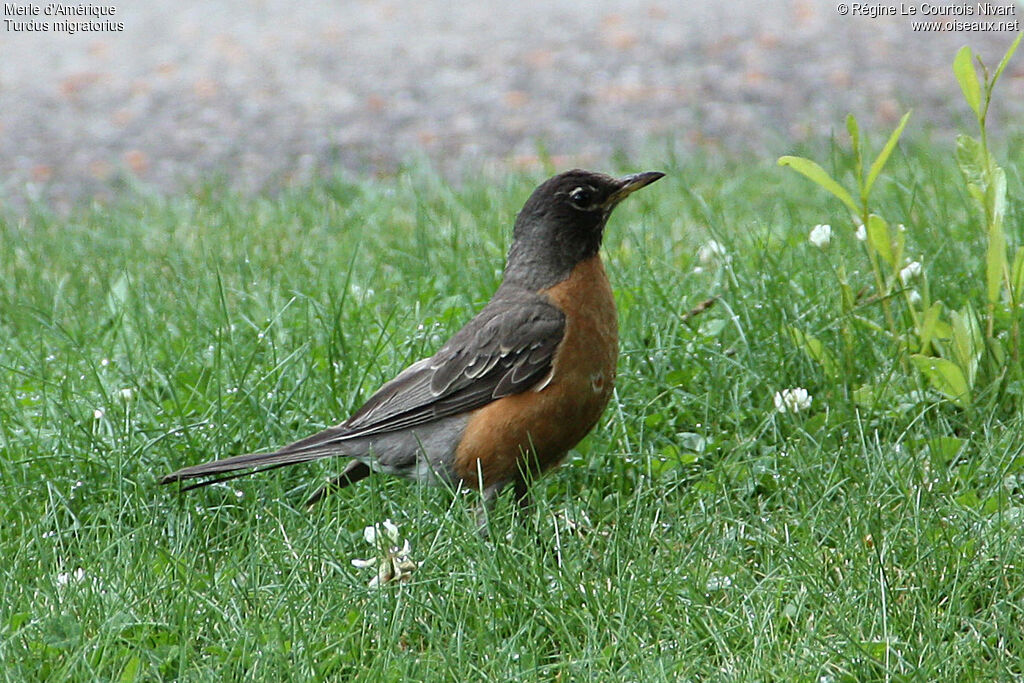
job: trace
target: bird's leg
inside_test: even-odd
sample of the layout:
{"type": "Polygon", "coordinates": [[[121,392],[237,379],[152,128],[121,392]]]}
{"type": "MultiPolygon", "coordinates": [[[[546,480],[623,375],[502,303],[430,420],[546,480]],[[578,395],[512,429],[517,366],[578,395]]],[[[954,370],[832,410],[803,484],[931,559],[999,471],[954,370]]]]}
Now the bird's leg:
{"type": "Polygon", "coordinates": [[[342,473],[331,480],[320,488],[311,496],[307,499],[305,503],[307,507],[313,506],[321,500],[327,495],[335,491],[350,485],[363,479],[372,474],[372,470],[369,466],[362,462],[357,460],[350,460],[342,473]]]}
{"type": "Polygon", "coordinates": [[[490,535],[490,524],[489,520],[495,509],[498,498],[505,486],[505,484],[491,486],[483,490],[480,504],[476,508],[475,514],[478,532],[481,537],[487,539],[490,535]]]}
{"type": "Polygon", "coordinates": [[[524,521],[533,504],[532,498],[529,494],[528,488],[529,484],[524,477],[519,477],[514,481],[513,486],[514,498],[524,521]]]}

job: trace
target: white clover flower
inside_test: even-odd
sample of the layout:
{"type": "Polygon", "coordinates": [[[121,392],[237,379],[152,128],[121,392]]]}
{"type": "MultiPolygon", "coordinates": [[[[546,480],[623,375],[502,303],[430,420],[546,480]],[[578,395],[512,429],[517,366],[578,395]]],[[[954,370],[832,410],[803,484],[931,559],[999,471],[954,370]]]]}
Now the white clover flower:
{"type": "Polygon", "coordinates": [[[922,265],[917,261],[911,261],[899,272],[899,279],[904,286],[908,285],[910,281],[920,276],[922,272],[922,265]]]}
{"type": "Polygon", "coordinates": [[[389,520],[364,528],[363,536],[367,543],[375,547],[379,555],[367,559],[353,558],[350,563],[357,568],[366,568],[377,567],[377,575],[368,583],[371,588],[392,581],[407,581],[418,565],[410,559],[411,545],[406,539],[399,548],[400,536],[398,527],[389,520]]]}
{"type": "Polygon", "coordinates": [[[728,262],[729,258],[724,246],[715,240],[710,240],[699,248],[697,253],[698,259],[703,265],[711,265],[720,262],[728,262]]]}
{"type": "Polygon", "coordinates": [[[56,578],[56,585],[61,588],[62,588],[72,583],[80,583],[85,580],[86,575],[84,569],[78,567],[74,572],[68,573],[66,572],[58,574],[56,578]]]}
{"type": "Polygon", "coordinates": [[[867,237],[866,229],[864,225],[860,223],[857,228],[855,234],[856,239],[862,242],[866,241],[867,237]]]}
{"type": "Polygon", "coordinates": [[[908,300],[911,305],[916,306],[921,303],[922,299],[920,293],[916,290],[910,290],[908,293],[908,300]]]}
{"type": "Polygon", "coordinates": [[[119,396],[123,401],[128,402],[132,400],[133,396],[133,390],[130,388],[124,388],[119,391],[119,396]]]}
{"type": "Polygon", "coordinates": [[[385,521],[365,528],[363,534],[364,538],[368,544],[377,545],[377,541],[380,536],[382,526],[385,537],[393,543],[398,543],[400,538],[398,527],[387,518],[385,521]]]}
{"type": "Polygon", "coordinates": [[[706,592],[710,593],[724,590],[729,588],[733,585],[732,577],[720,575],[712,575],[707,579],[706,586],[706,592]]]}
{"type": "Polygon", "coordinates": [[[797,413],[810,407],[813,400],[805,388],[799,388],[786,389],[775,393],[773,398],[774,406],[779,413],[797,413]]]}
{"type": "Polygon", "coordinates": [[[820,249],[826,249],[830,245],[831,237],[831,226],[828,224],[817,224],[811,231],[809,235],[809,240],[811,244],[820,249]]]}
{"type": "Polygon", "coordinates": [[[95,408],[93,414],[94,420],[101,420],[105,415],[105,411],[101,408],[95,408]]]}

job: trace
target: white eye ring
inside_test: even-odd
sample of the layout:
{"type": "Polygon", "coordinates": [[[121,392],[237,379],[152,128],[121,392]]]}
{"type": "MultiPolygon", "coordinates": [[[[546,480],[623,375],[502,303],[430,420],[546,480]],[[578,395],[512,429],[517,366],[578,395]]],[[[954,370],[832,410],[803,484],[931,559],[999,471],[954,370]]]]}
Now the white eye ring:
{"type": "Polygon", "coordinates": [[[589,208],[590,200],[590,192],[587,188],[581,187],[575,187],[569,194],[570,201],[579,208],[584,209],[589,208]]]}

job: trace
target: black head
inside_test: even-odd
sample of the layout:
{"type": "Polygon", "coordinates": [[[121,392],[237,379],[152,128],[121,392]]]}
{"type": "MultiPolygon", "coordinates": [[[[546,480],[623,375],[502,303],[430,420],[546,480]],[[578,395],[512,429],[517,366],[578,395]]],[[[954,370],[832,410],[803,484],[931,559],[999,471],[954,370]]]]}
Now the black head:
{"type": "Polygon", "coordinates": [[[576,264],[596,254],[600,247],[607,219],[616,205],[631,193],[663,177],[661,172],[647,172],[616,178],[603,174],[576,169],[555,176],[540,185],[529,198],[517,217],[504,280],[533,289],[542,289],[565,279],[576,264]]]}

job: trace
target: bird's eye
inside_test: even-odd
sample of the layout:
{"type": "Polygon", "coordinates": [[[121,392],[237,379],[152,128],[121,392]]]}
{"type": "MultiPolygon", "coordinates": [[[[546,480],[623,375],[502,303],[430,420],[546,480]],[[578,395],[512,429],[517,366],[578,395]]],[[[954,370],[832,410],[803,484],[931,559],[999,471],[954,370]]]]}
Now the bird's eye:
{"type": "Polygon", "coordinates": [[[577,187],[569,193],[569,199],[577,208],[584,209],[589,209],[591,204],[592,194],[588,188],[581,187],[577,187]]]}

